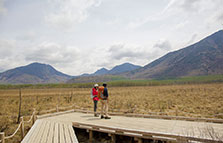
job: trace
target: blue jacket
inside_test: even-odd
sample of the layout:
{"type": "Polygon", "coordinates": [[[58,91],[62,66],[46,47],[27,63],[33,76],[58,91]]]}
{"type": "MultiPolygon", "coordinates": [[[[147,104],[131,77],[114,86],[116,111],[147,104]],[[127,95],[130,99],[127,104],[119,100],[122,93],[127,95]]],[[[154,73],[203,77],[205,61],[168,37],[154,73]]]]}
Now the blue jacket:
{"type": "Polygon", "coordinates": [[[104,96],[108,98],[108,91],[106,87],[104,89],[104,96]]]}

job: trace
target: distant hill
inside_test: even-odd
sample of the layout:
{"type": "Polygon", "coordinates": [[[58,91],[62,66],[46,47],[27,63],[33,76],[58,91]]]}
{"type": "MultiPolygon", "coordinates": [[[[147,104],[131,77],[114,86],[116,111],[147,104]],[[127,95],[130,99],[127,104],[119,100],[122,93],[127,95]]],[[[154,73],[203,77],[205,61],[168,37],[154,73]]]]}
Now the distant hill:
{"type": "Polygon", "coordinates": [[[125,64],[118,65],[114,67],[110,70],[108,70],[105,68],[103,68],[98,70],[94,73],[92,74],[95,75],[107,75],[105,74],[114,75],[119,74],[121,73],[130,71],[140,68],[141,66],[136,65],[129,63],[123,63],[125,64]]]}
{"type": "Polygon", "coordinates": [[[130,64],[132,63],[123,63],[125,64],[118,65],[113,68],[109,71],[108,72],[107,74],[112,74],[112,75],[116,74],[120,74],[121,73],[130,71],[141,68],[141,66],[130,64]]]}
{"type": "Polygon", "coordinates": [[[106,68],[102,68],[96,71],[95,73],[91,74],[82,74],[84,75],[74,77],[68,81],[66,82],[69,83],[79,83],[96,82],[106,82],[114,80],[126,79],[128,79],[119,75],[119,74],[130,71],[140,68],[141,66],[130,64],[132,63],[123,63],[125,64],[118,65],[111,69],[112,70],[107,70],[106,68]]]}
{"type": "Polygon", "coordinates": [[[71,78],[72,78],[71,76],[64,74],[58,71],[51,66],[46,64],[37,63],[33,63],[26,66],[18,67],[14,69],[9,70],[2,73],[0,73],[0,83],[7,84],[28,84],[47,83],[61,83],[65,82],[71,78]]]}
{"type": "Polygon", "coordinates": [[[158,59],[147,65],[139,69],[123,74],[125,77],[129,77],[133,79],[152,79],[156,78],[157,79],[161,78],[178,77],[193,76],[202,75],[206,75],[223,74],[223,30],[221,30],[217,32],[198,42],[192,45],[177,51],[171,52],[158,59]]]}
{"type": "Polygon", "coordinates": [[[102,68],[98,70],[92,75],[104,75],[108,73],[110,71],[105,68],[102,68]]]}

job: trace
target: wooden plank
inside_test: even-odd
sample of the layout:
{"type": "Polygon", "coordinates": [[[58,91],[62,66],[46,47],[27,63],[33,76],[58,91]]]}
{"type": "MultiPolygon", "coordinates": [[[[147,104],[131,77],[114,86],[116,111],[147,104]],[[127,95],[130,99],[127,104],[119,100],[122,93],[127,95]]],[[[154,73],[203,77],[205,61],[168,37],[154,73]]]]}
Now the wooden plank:
{"type": "Polygon", "coordinates": [[[55,123],[51,122],[50,123],[50,124],[48,136],[46,142],[47,143],[53,143],[53,137],[54,133],[55,123]]]}
{"type": "Polygon", "coordinates": [[[72,126],[70,124],[68,127],[70,135],[72,142],[73,143],[79,143],[76,136],[75,132],[72,126]]]}
{"type": "Polygon", "coordinates": [[[40,120],[37,120],[28,132],[24,139],[23,139],[21,143],[28,143],[30,139],[31,136],[32,138],[32,136],[35,132],[35,131],[37,127],[39,123],[40,125],[40,120]]]}
{"type": "Polygon", "coordinates": [[[66,142],[65,139],[64,129],[63,124],[59,124],[59,137],[60,143],[65,143],[66,142]]]}
{"type": "Polygon", "coordinates": [[[71,139],[68,126],[70,126],[65,124],[64,125],[64,131],[66,143],[72,143],[72,139],[71,139]]]}
{"type": "Polygon", "coordinates": [[[44,132],[45,126],[46,128],[47,121],[43,121],[41,125],[39,126],[41,126],[37,134],[32,143],[39,143],[40,142],[44,132]]]}
{"type": "Polygon", "coordinates": [[[58,126],[60,124],[56,123],[55,122],[54,132],[53,139],[53,143],[59,143],[59,134],[58,129],[59,131],[58,126]]]}
{"type": "Polygon", "coordinates": [[[35,141],[35,137],[36,138],[39,131],[42,125],[43,121],[41,120],[40,119],[38,126],[37,125],[32,135],[31,137],[30,135],[30,139],[27,141],[31,143],[32,142],[33,143],[35,141]]]}
{"type": "Polygon", "coordinates": [[[40,141],[42,143],[46,143],[47,141],[48,136],[50,128],[50,122],[46,121],[46,124],[42,134],[43,134],[40,141]]]}

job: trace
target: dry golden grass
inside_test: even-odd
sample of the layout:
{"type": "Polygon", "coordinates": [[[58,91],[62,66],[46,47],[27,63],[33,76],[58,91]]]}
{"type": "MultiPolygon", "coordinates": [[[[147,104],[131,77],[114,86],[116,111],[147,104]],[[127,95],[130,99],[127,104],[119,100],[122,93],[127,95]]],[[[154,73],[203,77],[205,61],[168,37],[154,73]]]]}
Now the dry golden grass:
{"type": "MultiPolygon", "coordinates": [[[[151,112],[156,112],[153,114],[158,114],[158,112],[162,112],[162,114],[169,115],[174,115],[193,117],[200,117],[223,118],[223,82],[218,84],[205,84],[183,85],[154,86],[132,87],[114,87],[108,88],[109,92],[109,111],[116,111],[134,113],[147,114],[151,114],[151,112]]],[[[38,111],[48,110],[49,109],[56,108],[56,104],[62,107],[74,105],[93,110],[93,103],[90,97],[90,88],[62,88],[60,89],[22,89],[22,107],[21,116],[28,116],[32,114],[34,107],[38,111]]],[[[10,89],[12,90],[0,90],[0,132],[3,131],[8,135],[12,134],[18,125],[16,123],[18,114],[19,98],[19,90],[10,89]]],[[[19,132],[14,139],[6,141],[9,142],[16,142],[20,139],[19,132]]],[[[100,110],[100,102],[98,108],[100,110]]],[[[28,120],[28,117],[25,119],[28,120]]],[[[28,130],[28,126],[26,129],[28,130]]]]}

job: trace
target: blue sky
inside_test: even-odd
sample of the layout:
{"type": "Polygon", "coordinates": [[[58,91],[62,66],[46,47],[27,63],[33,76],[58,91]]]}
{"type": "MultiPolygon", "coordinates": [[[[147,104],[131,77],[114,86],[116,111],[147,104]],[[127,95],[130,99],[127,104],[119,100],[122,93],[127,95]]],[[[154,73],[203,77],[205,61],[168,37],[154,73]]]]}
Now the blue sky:
{"type": "Polygon", "coordinates": [[[63,72],[72,75],[78,75],[84,73],[93,73],[98,69],[104,67],[109,69],[116,65],[128,62],[143,66],[167,53],[187,46],[223,28],[223,0],[124,0],[15,0],[0,0],[0,72],[19,66],[26,65],[33,62],[37,62],[49,64],[63,72]]]}

